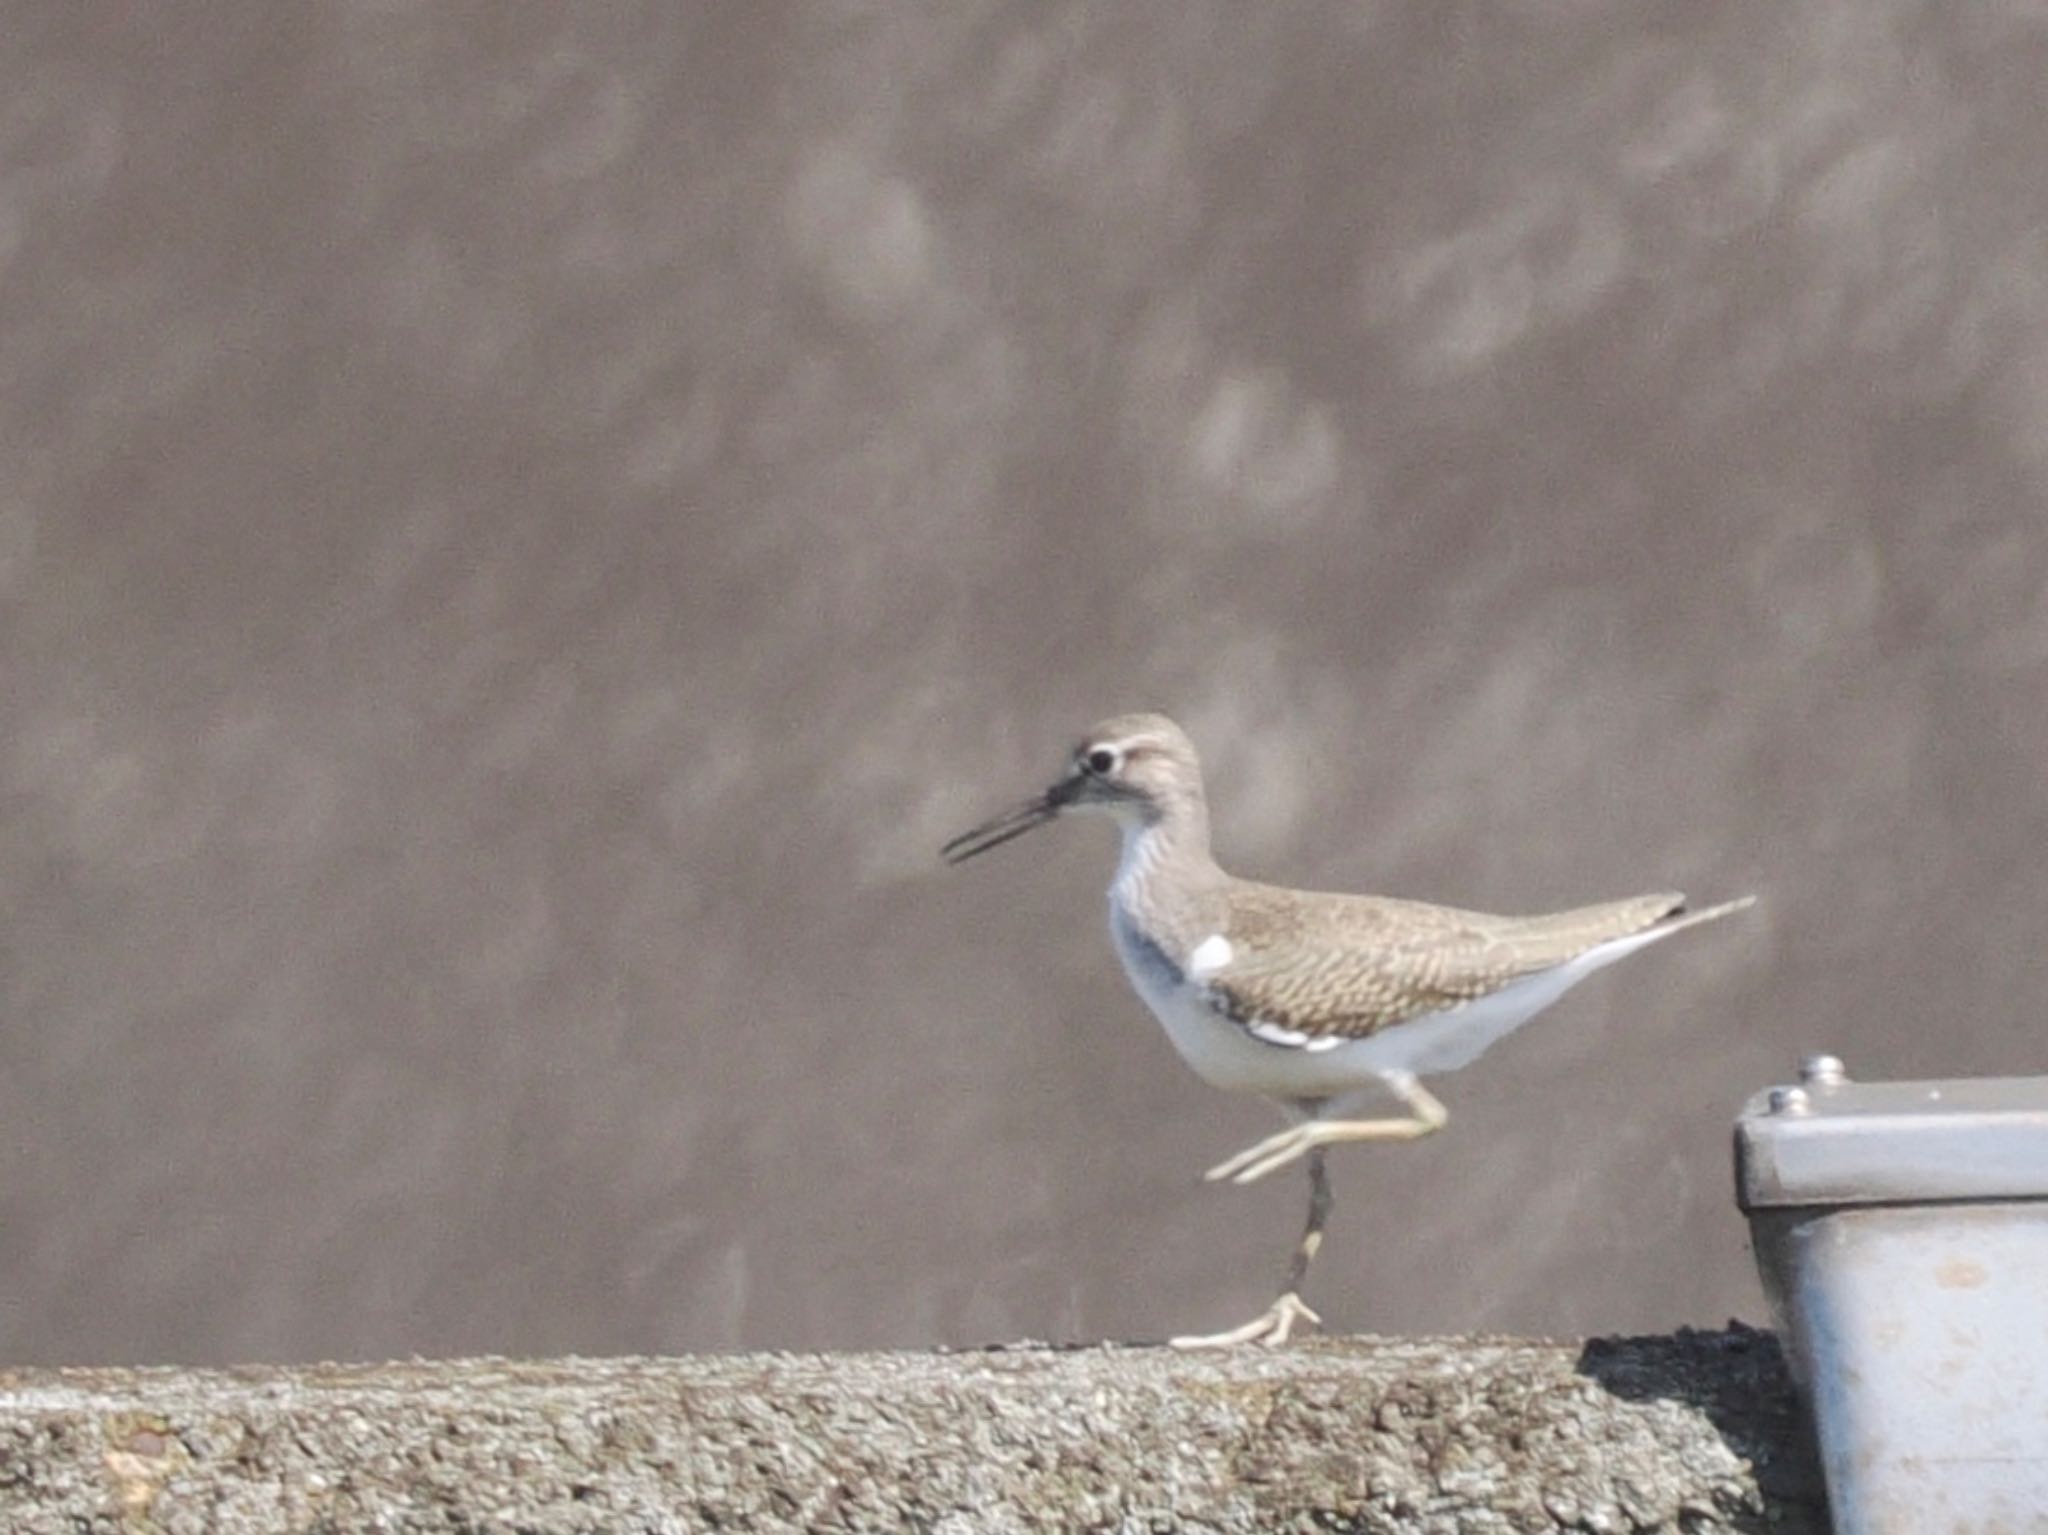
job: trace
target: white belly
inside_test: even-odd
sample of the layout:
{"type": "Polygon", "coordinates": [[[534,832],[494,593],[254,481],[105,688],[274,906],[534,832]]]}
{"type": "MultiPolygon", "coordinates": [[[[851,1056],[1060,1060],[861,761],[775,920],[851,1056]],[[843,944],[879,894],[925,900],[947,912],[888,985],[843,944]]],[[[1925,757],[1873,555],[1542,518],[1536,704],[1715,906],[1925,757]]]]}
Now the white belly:
{"type": "Polygon", "coordinates": [[[1195,988],[1184,983],[1170,989],[1152,988],[1139,982],[1139,972],[1127,964],[1133,983],[1163,1027],[1179,1055],[1202,1078],[1220,1089],[1286,1098],[1327,1097],[1374,1081],[1377,1073],[1348,1069],[1342,1062],[1354,1045],[1316,1054],[1264,1043],[1253,1038],[1241,1027],[1208,1007],[1195,988]]]}

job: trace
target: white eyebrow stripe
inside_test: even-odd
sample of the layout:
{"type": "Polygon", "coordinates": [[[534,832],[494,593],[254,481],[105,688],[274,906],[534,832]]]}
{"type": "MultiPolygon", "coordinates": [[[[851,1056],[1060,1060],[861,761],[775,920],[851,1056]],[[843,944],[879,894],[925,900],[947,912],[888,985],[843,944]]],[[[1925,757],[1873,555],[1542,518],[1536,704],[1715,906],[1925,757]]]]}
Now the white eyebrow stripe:
{"type": "Polygon", "coordinates": [[[1191,978],[1201,980],[1211,977],[1228,967],[1234,957],[1234,947],[1223,934],[1214,934],[1202,941],[1190,953],[1188,971],[1191,978]]]}

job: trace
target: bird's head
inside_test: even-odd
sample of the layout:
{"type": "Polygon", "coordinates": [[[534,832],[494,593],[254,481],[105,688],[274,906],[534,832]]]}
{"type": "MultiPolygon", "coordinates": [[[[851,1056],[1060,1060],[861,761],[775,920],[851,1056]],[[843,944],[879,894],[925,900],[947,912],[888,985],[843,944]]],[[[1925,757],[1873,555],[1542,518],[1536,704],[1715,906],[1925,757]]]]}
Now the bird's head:
{"type": "Polygon", "coordinates": [[[1203,795],[1198,757],[1187,735],[1171,720],[1160,714],[1131,714],[1108,719],[1089,730],[1071,752],[1065,771],[1042,793],[948,842],[941,854],[953,864],[986,851],[1067,813],[1088,810],[1110,815],[1126,827],[1150,826],[1186,807],[1199,806],[1203,795]]]}

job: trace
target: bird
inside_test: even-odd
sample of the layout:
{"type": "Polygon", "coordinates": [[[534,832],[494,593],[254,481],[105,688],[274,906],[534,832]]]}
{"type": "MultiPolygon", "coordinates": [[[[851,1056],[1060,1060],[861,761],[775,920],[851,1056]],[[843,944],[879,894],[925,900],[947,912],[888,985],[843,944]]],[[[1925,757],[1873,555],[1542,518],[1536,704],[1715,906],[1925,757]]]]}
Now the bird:
{"type": "Polygon", "coordinates": [[[1297,1326],[1322,1322],[1301,1296],[1333,1207],[1324,1150],[1348,1142],[1410,1142],[1443,1129],[1449,1112],[1421,1079],[1463,1068],[1596,971],[1652,943],[1751,906],[1752,895],[1693,911],[1678,892],[1654,893],[1538,915],[1498,915],[1388,897],[1291,889],[1232,877],[1214,861],[1202,766],[1190,736],[1163,713],[1132,713],[1104,720],[1086,732],[1049,788],[945,843],[946,863],[962,863],[1068,814],[1109,816],[1121,831],[1121,852],[1109,890],[1110,936],[1129,981],[1189,1068],[1218,1090],[1260,1095],[1279,1104],[1291,1124],[1208,1169],[1207,1180],[1249,1184],[1299,1160],[1306,1162],[1310,1209],[1277,1298],[1260,1316],[1227,1331],[1171,1338],[1178,1348],[1286,1343],[1297,1326]],[[1369,1112],[1389,1097],[1401,1112],[1369,1112]]]}

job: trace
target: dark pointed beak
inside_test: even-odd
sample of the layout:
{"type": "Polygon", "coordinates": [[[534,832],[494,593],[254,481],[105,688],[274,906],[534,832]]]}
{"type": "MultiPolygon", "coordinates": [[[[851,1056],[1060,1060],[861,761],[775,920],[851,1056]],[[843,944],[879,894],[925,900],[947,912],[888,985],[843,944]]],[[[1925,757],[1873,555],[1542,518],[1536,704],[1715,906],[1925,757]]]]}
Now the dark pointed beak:
{"type": "Polygon", "coordinates": [[[1078,795],[1081,786],[1079,778],[1064,778],[1043,793],[952,839],[940,850],[946,863],[956,864],[998,846],[1056,818],[1078,795]]]}

